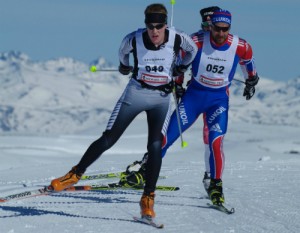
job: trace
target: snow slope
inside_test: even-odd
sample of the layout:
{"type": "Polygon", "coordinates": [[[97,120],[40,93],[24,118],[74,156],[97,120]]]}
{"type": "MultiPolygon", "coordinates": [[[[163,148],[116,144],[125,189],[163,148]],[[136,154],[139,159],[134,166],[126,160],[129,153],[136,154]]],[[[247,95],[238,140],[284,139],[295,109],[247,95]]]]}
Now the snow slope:
{"type": "MultiPolygon", "coordinates": [[[[235,207],[236,213],[232,215],[226,215],[215,210],[208,209],[206,195],[201,183],[204,169],[201,123],[197,123],[183,135],[189,146],[183,150],[178,141],[171,147],[163,161],[161,175],[166,175],[168,179],[160,180],[158,184],[175,185],[180,186],[181,190],[174,192],[157,192],[155,207],[158,221],[165,223],[165,227],[162,232],[182,233],[219,232],[283,233],[298,232],[300,228],[299,198],[300,186],[299,176],[300,152],[299,127],[262,125],[241,122],[234,124],[230,124],[224,145],[226,164],[223,178],[224,192],[227,205],[235,207]]],[[[89,233],[103,232],[108,233],[155,232],[153,228],[132,221],[132,215],[138,215],[141,191],[111,191],[60,193],[50,196],[43,196],[4,203],[0,204],[0,224],[2,233],[52,233],[56,232],[89,233]]],[[[26,189],[21,185],[33,186],[49,184],[50,180],[65,173],[78,162],[88,145],[98,137],[97,131],[101,131],[106,125],[102,125],[92,131],[77,135],[35,136],[0,135],[0,192],[2,197],[26,189]]],[[[141,158],[146,146],[146,126],[143,119],[136,119],[115,146],[108,151],[87,170],[86,174],[123,170],[130,163],[141,158]]],[[[97,182],[108,183],[115,180],[103,180],[97,182]]]]}

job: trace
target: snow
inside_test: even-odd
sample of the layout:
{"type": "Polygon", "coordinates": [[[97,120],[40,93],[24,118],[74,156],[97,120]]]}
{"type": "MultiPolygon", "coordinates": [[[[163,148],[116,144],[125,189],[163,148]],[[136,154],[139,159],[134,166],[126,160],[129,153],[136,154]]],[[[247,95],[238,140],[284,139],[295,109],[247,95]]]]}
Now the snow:
{"type": "MultiPolygon", "coordinates": [[[[204,170],[203,148],[201,132],[202,124],[197,122],[182,136],[190,144],[182,150],[179,140],[171,147],[163,161],[161,175],[166,175],[166,179],[159,180],[158,184],[179,186],[181,190],[172,192],[156,191],[155,208],[158,220],[166,225],[162,232],[231,232],[297,232],[300,228],[299,198],[300,186],[299,178],[300,152],[299,128],[295,127],[275,125],[259,125],[243,123],[230,124],[224,144],[226,163],[223,179],[224,191],[227,205],[235,207],[236,212],[232,215],[227,215],[206,207],[208,201],[201,182],[204,170]]],[[[7,202],[0,205],[0,219],[1,233],[79,232],[93,233],[100,232],[110,233],[121,232],[152,232],[156,229],[132,221],[132,216],[139,214],[139,201],[142,191],[118,191],[71,192],[7,202]]],[[[49,184],[53,178],[64,174],[78,162],[88,145],[100,135],[96,132],[103,130],[105,125],[100,125],[91,130],[81,134],[48,136],[8,135],[0,135],[0,191],[3,196],[49,184]],[[29,186],[24,189],[23,184],[29,186]]],[[[129,163],[141,159],[146,147],[146,122],[142,119],[136,119],[115,146],[105,153],[87,169],[86,174],[92,174],[124,170],[129,163]]],[[[110,179],[94,181],[80,181],[79,184],[90,183],[109,183],[117,180],[110,179]]]]}

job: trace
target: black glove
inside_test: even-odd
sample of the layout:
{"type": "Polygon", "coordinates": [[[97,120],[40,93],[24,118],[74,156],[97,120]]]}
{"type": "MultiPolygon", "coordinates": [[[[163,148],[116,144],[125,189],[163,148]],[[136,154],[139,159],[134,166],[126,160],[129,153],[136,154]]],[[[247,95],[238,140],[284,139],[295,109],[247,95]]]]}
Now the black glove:
{"type": "Polygon", "coordinates": [[[121,63],[120,62],[119,68],[119,72],[124,75],[128,75],[133,69],[133,67],[131,66],[126,66],[121,63]]]}
{"type": "Polygon", "coordinates": [[[246,100],[250,100],[255,93],[255,87],[253,86],[246,85],[244,89],[243,97],[244,95],[246,98],[246,100]]]}
{"type": "Polygon", "coordinates": [[[183,96],[185,92],[185,88],[183,88],[182,84],[179,84],[175,83],[176,98],[179,99],[183,97],[181,96],[183,96]]]}
{"type": "Polygon", "coordinates": [[[259,80],[259,78],[257,74],[255,76],[251,77],[248,78],[245,83],[246,87],[245,85],[243,96],[247,97],[246,98],[246,100],[250,100],[255,93],[255,87],[257,84],[259,80]]]}
{"type": "Polygon", "coordinates": [[[186,71],[188,67],[189,66],[182,65],[178,65],[180,66],[175,66],[173,69],[173,74],[171,75],[175,76],[178,76],[183,75],[186,71]]]}

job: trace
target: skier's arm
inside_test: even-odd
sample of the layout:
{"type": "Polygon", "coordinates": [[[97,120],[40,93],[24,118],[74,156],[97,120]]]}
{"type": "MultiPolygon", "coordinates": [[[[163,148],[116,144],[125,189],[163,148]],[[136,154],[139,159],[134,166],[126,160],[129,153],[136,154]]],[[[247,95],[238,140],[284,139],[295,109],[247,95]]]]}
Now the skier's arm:
{"type": "Polygon", "coordinates": [[[248,77],[245,82],[246,87],[245,85],[243,96],[245,96],[246,100],[250,100],[255,93],[255,87],[257,84],[259,80],[259,78],[257,74],[252,51],[251,45],[244,40],[241,39],[240,41],[242,45],[239,46],[237,51],[241,61],[239,62],[244,64],[246,72],[248,73],[248,77]]]}
{"type": "Polygon", "coordinates": [[[129,67],[129,55],[133,50],[132,41],[135,35],[135,32],[133,32],[124,37],[124,38],[120,46],[119,51],[119,60],[121,65],[129,67]]]}
{"type": "Polygon", "coordinates": [[[256,69],[253,54],[252,48],[250,44],[246,41],[244,39],[240,39],[239,44],[237,51],[238,55],[240,58],[240,64],[241,64],[245,67],[241,69],[243,70],[244,75],[248,74],[248,78],[256,75],[256,69]]]}
{"type": "Polygon", "coordinates": [[[181,65],[183,65],[187,67],[189,66],[195,57],[198,49],[197,46],[190,36],[182,32],[179,34],[181,38],[181,42],[180,47],[181,49],[184,53],[184,55],[181,60],[181,65]]]}
{"type": "Polygon", "coordinates": [[[180,41],[179,45],[180,49],[179,53],[176,59],[174,72],[173,74],[175,77],[175,83],[180,86],[182,87],[182,85],[184,81],[184,73],[187,69],[187,68],[191,63],[195,57],[197,53],[197,47],[195,43],[190,36],[182,32],[177,32],[179,36],[180,40],[180,41]]]}

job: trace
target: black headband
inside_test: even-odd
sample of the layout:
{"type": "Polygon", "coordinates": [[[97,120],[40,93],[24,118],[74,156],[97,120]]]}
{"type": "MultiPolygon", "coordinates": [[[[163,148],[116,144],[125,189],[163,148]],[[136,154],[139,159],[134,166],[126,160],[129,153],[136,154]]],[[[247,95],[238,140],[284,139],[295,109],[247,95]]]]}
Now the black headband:
{"type": "Polygon", "coordinates": [[[149,13],[145,15],[145,22],[146,24],[153,23],[165,23],[166,25],[167,21],[167,15],[162,13],[149,13]]]}

